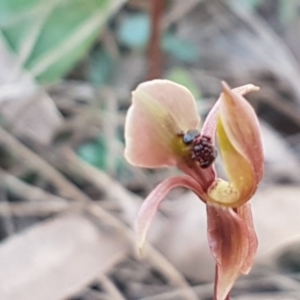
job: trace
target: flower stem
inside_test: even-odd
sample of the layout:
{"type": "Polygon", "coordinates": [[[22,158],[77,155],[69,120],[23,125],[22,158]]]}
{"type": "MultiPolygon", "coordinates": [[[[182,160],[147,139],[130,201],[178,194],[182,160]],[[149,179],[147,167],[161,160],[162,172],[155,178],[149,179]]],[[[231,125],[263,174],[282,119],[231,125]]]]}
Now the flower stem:
{"type": "Polygon", "coordinates": [[[152,0],[152,5],[151,22],[152,26],[151,31],[151,36],[149,46],[149,62],[148,79],[153,79],[161,77],[162,60],[162,56],[160,44],[161,42],[161,21],[163,13],[164,7],[164,0],[152,0]]]}
{"type": "Polygon", "coordinates": [[[226,296],[225,300],[230,300],[230,293],[226,296]]]}
{"type": "MultiPolygon", "coordinates": [[[[217,297],[217,291],[218,275],[218,267],[216,263],[215,269],[215,273],[214,286],[214,296],[213,300],[218,300],[217,297]]],[[[230,293],[228,293],[228,294],[224,300],[230,300],[230,293]]]]}
{"type": "Polygon", "coordinates": [[[215,267],[215,271],[214,286],[214,296],[213,300],[217,300],[217,290],[218,274],[218,270],[217,263],[215,267]]]}

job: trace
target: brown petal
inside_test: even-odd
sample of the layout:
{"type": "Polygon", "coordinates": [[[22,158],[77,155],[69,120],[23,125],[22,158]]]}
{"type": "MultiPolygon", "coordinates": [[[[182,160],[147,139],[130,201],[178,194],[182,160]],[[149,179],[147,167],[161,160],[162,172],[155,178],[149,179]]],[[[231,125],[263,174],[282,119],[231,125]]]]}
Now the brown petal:
{"type": "Polygon", "coordinates": [[[232,288],[243,267],[249,251],[249,238],[247,225],[243,219],[239,217],[237,213],[232,208],[228,209],[209,204],[207,206],[208,230],[208,238],[211,251],[216,260],[218,271],[217,273],[216,300],[224,300],[232,288]]]}
{"type": "Polygon", "coordinates": [[[191,177],[184,175],[180,175],[182,176],[177,176],[167,179],[158,185],[147,197],[142,204],[137,216],[135,223],[135,229],[137,236],[137,244],[140,255],[143,254],[146,237],[147,234],[152,221],[157,211],[160,204],[165,198],[171,189],[178,187],[184,187],[190,189],[196,193],[200,199],[205,198],[205,194],[198,182],[191,177]]]}
{"type": "Polygon", "coordinates": [[[257,249],[258,245],[258,241],[255,230],[253,222],[251,207],[250,203],[248,201],[246,204],[238,208],[237,209],[237,213],[244,221],[247,227],[249,244],[248,254],[244,263],[241,270],[241,273],[245,274],[249,273],[252,267],[257,249]]]}

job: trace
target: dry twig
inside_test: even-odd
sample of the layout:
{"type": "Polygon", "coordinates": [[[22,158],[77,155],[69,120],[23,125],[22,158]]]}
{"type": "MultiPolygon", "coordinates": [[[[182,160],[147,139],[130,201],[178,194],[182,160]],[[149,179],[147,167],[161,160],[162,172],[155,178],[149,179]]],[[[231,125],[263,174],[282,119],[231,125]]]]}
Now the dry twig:
{"type": "MultiPolygon", "coordinates": [[[[7,132],[2,128],[0,128],[0,142],[10,149],[10,151],[27,162],[30,166],[34,168],[46,178],[56,185],[64,196],[72,199],[78,201],[79,205],[78,207],[90,213],[98,218],[101,222],[105,223],[114,228],[124,235],[130,241],[131,245],[135,245],[135,237],[132,231],[128,228],[120,221],[102,208],[94,202],[85,194],[58,172],[55,168],[25,146],[7,132]]],[[[191,289],[189,285],[181,274],[176,269],[165,257],[152,247],[149,244],[147,254],[148,254],[148,258],[156,268],[165,275],[169,282],[181,288],[187,299],[196,300],[197,298],[195,294],[191,289]]],[[[93,168],[88,166],[82,162],[80,167],[93,168]]],[[[77,165],[80,165],[78,158],[77,160],[77,165]]],[[[74,156],[73,157],[73,164],[75,161],[74,156]]],[[[113,196],[118,197],[118,194],[113,196]]]]}

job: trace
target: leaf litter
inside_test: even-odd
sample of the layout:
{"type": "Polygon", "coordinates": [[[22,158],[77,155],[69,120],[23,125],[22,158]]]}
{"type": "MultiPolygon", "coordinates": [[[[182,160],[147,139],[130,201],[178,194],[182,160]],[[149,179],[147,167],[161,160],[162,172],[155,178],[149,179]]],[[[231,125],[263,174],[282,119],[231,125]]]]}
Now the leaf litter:
{"type": "MultiPolygon", "coordinates": [[[[22,58],[10,52],[1,39],[0,48],[0,102],[1,118],[0,139],[0,176],[1,182],[0,225],[0,295],[1,299],[64,299],[73,300],[110,299],[120,300],[129,299],[157,300],[172,299],[212,299],[212,278],[209,252],[203,248],[206,242],[203,208],[191,195],[179,189],[169,195],[150,234],[150,243],[144,260],[137,259],[131,226],[142,199],[156,183],[167,177],[170,170],[157,171],[137,170],[127,165],[122,158],[123,146],[122,134],[125,112],[129,104],[130,92],[138,83],[146,79],[147,56],[145,51],[119,45],[115,28],[125,15],[129,20],[136,12],[149,13],[149,3],[131,1],[111,18],[115,24],[107,24],[105,37],[90,52],[102,47],[112,55],[112,61],[96,86],[91,84],[87,66],[94,56],[89,53],[63,81],[44,88],[37,84],[33,76],[21,66],[22,58]],[[105,142],[106,147],[100,148],[107,160],[99,169],[82,161],[76,154],[83,145],[96,145],[99,140],[105,142]]],[[[264,182],[253,202],[254,217],[260,242],[256,265],[250,275],[239,280],[233,291],[233,299],[299,299],[299,222],[298,218],[299,172],[299,134],[300,120],[298,115],[300,94],[298,82],[299,72],[299,57],[293,54],[299,45],[299,41],[291,38],[294,34],[297,16],[288,17],[289,7],[283,17],[262,1],[249,2],[244,8],[225,1],[201,1],[191,0],[185,8],[178,0],[166,7],[163,28],[176,41],[188,41],[196,52],[192,61],[181,59],[181,55],[164,57],[165,76],[176,70],[185,75],[186,84],[197,88],[200,106],[209,108],[218,93],[218,79],[225,79],[233,86],[250,81],[261,86],[263,92],[249,99],[262,119],[267,167],[264,182]]],[[[23,45],[23,62],[26,58],[31,44],[23,45]]],[[[49,70],[43,67],[36,75],[49,70]]],[[[30,41],[35,42],[34,31],[30,41]]],[[[101,71],[101,63],[96,69],[101,71]]]]}

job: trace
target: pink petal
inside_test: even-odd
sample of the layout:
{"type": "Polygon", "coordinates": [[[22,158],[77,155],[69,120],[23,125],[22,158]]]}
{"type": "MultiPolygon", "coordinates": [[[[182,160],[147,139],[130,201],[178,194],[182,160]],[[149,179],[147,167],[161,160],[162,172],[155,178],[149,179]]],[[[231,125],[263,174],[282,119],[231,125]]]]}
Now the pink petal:
{"type": "Polygon", "coordinates": [[[249,239],[247,226],[242,218],[241,219],[233,209],[229,209],[207,204],[208,232],[208,238],[211,251],[217,262],[217,273],[216,300],[224,300],[232,288],[241,271],[244,266],[245,261],[249,252],[249,239]]]}
{"type": "Polygon", "coordinates": [[[261,138],[258,119],[252,107],[238,92],[231,90],[226,83],[223,83],[223,93],[220,99],[220,116],[226,133],[230,142],[233,146],[241,155],[245,157],[253,168],[255,179],[257,184],[261,180],[263,173],[263,154],[261,138]]]}
{"type": "Polygon", "coordinates": [[[176,165],[177,160],[176,145],[174,145],[174,139],[178,139],[178,135],[191,129],[195,129],[199,126],[200,120],[198,115],[195,101],[191,93],[185,87],[167,80],[153,80],[139,85],[132,95],[132,105],[129,110],[126,118],[125,129],[125,137],[126,143],[125,156],[130,163],[137,166],[153,168],[153,167],[170,166],[176,165]]]}
{"type": "Polygon", "coordinates": [[[205,121],[201,130],[201,134],[212,138],[212,143],[215,144],[215,134],[217,123],[218,118],[219,114],[219,99],[212,108],[206,118],[205,121]]]}
{"type": "Polygon", "coordinates": [[[198,182],[189,176],[182,175],[167,179],[158,185],[148,196],[144,201],[138,213],[135,223],[135,229],[137,236],[137,243],[140,254],[143,253],[146,236],[152,221],[157,211],[160,204],[164,199],[171,189],[178,187],[185,187],[195,192],[200,198],[205,197],[204,192],[198,182]]]}
{"type": "MultiPolygon", "coordinates": [[[[222,97],[222,94],[210,111],[207,117],[206,118],[201,131],[202,135],[204,135],[212,137],[214,144],[214,140],[217,123],[219,112],[219,104],[222,97]]],[[[252,91],[258,91],[259,89],[260,88],[252,84],[248,84],[243,86],[242,86],[232,89],[233,92],[238,94],[242,96],[252,91]]]]}
{"type": "Polygon", "coordinates": [[[255,91],[259,91],[260,89],[259,87],[252,84],[249,84],[245,85],[238,87],[232,89],[233,92],[238,94],[242,96],[243,96],[250,92],[255,91]]]}

